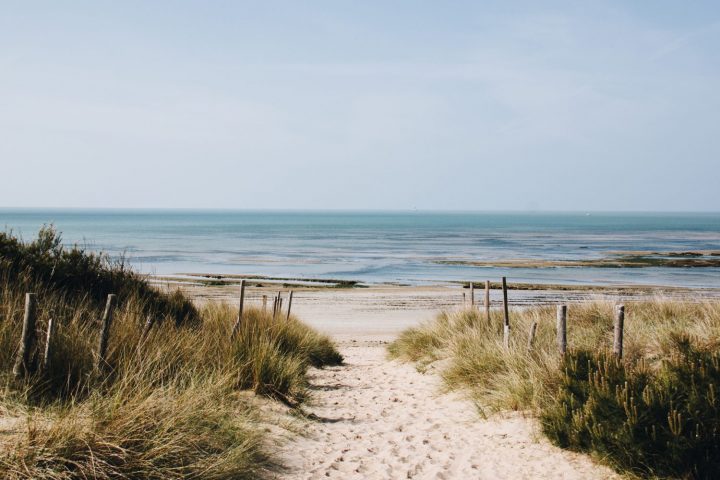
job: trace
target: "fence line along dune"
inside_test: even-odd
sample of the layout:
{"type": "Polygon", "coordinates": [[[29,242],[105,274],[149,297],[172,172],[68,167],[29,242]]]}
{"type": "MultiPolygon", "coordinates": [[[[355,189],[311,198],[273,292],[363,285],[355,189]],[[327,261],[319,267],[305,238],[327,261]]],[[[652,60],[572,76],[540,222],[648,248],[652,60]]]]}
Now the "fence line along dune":
{"type": "Polygon", "coordinates": [[[432,321],[405,331],[388,347],[392,357],[416,363],[420,371],[437,364],[447,389],[459,389],[468,393],[483,412],[506,410],[526,410],[539,416],[545,433],[553,442],[563,447],[592,453],[619,470],[645,476],[711,478],[720,468],[720,401],[715,393],[720,380],[720,303],[658,299],[625,304],[621,356],[617,350],[617,322],[620,313],[614,303],[605,301],[571,304],[566,311],[566,353],[562,353],[557,309],[552,306],[511,311],[511,336],[507,346],[503,341],[505,319],[502,311],[492,311],[489,318],[474,308],[452,313],[442,313],[432,321]]]}
{"type": "Polygon", "coordinates": [[[0,373],[4,386],[0,401],[3,413],[0,464],[1,478],[257,478],[271,464],[266,431],[259,427],[260,412],[242,391],[247,390],[296,406],[306,400],[308,384],[306,374],[308,367],[339,363],[343,360],[329,339],[306,326],[293,316],[276,318],[258,308],[245,308],[239,323],[237,307],[212,303],[198,310],[181,293],[164,294],[148,286],[124,266],[77,249],[65,250],[53,230],[45,230],[35,242],[23,243],[5,233],[0,238],[0,373]],[[26,307],[29,298],[33,320],[32,333],[22,331],[28,317],[26,307]],[[24,353],[19,347],[26,338],[31,338],[24,353]],[[108,294],[119,293],[105,304],[108,294]]]}

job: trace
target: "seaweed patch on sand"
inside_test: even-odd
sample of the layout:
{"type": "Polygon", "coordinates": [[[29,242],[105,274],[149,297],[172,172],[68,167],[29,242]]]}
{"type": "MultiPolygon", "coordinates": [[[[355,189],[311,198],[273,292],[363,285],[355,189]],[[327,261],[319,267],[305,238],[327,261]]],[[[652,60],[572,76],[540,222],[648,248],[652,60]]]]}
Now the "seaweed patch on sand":
{"type": "Polygon", "coordinates": [[[679,268],[720,267],[720,251],[714,250],[695,251],[660,252],[652,251],[626,251],[610,252],[607,256],[596,259],[562,260],[530,259],[512,259],[485,261],[448,260],[439,260],[435,263],[449,265],[461,265],[485,267],[512,268],[546,268],[569,267],[620,268],[664,267],[679,268]]]}

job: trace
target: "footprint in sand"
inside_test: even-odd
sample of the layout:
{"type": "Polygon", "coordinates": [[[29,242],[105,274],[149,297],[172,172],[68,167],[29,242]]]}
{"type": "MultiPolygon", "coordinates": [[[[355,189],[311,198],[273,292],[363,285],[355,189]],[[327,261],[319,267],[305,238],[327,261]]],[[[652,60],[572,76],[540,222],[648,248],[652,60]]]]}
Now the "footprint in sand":
{"type": "Polygon", "coordinates": [[[474,405],[456,395],[439,395],[442,380],[434,374],[420,374],[413,366],[386,360],[384,345],[356,343],[342,345],[347,364],[338,368],[312,371],[315,385],[346,385],[344,389],[322,388],[315,390],[310,412],[321,418],[342,418],[336,422],[308,421],[305,427],[310,435],[297,436],[283,448],[281,461],[287,467],[275,475],[275,479],[308,480],[329,477],[333,478],[378,480],[415,478],[422,479],[515,479],[519,478],[608,479],[620,478],[607,468],[594,464],[589,458],[555,448],[544,440],[534,440],[532,420],[518,417],[484,420],[476,415],[474,405]]]}

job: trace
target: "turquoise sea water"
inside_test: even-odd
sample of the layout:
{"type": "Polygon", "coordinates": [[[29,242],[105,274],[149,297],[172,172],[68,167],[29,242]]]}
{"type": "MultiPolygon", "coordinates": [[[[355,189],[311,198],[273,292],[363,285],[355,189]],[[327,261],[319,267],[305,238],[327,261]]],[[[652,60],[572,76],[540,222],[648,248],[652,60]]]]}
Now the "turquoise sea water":
{"type": "Polygon", "coordinates": [[[649,284],[700,287],[720,287],[720,268],[540,268],[510,269],[439,264],[445,260],[474,261],[525,258],[540,259],[578,259],[599,258],[611,250],[720,250],[720,213],[684,214],[641,213],[632,214],[602,213],[584,214],[538,213],[314,212],[98,210],[52,210],[0,209],[0,227],[31,239],[42,224],[53,223],[63,234],[66,244],[77,243],[116,255],[125,252],[137,270],[149,273],[211,272],[295,277],[352,279],[366,282],[439,283],[447,281],[496,279],[505,274],[514,281],[591,284],[649,284]]]}

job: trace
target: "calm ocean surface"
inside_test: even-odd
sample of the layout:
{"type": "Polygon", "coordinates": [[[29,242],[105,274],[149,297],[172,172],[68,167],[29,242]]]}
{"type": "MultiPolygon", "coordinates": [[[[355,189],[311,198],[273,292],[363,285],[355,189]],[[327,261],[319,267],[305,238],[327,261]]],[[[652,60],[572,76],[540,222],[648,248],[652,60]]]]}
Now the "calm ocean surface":
{"type": "Polygon", "coordinates": [[[525,258],[542,259],[579,259],[598,258],[613,250],[720,250],[720,214],[636,214],[464,213],[260,212],[244,211],[40,210],[0,209],[0,228],[11,230],[27,239],[33,238],[42,224],[53,223],[63,234],[66,244],[76,243],[117,255],[125,251],[135,268],[143,272],[163,274],[190,272],[232,273],[313,278],[341,278],[367,282],[432,283],[455,280],[482,280],[507,275],[512,281],[591,284],[650,284],[701,287],[720,287],[720,268],[548,268],[508,269],[437,264],[443,260],[491,260],[525,258]]]}

